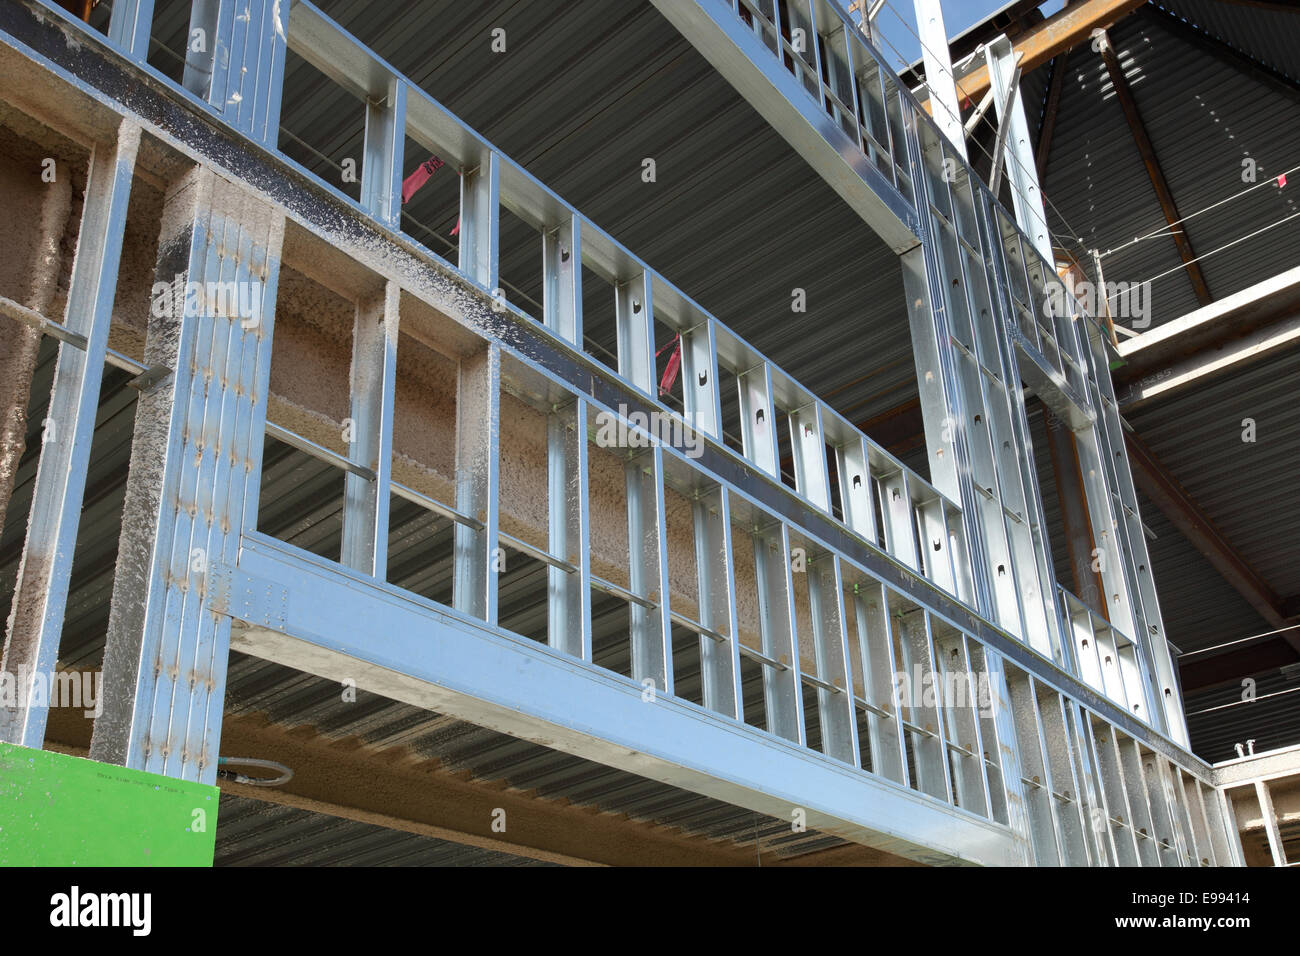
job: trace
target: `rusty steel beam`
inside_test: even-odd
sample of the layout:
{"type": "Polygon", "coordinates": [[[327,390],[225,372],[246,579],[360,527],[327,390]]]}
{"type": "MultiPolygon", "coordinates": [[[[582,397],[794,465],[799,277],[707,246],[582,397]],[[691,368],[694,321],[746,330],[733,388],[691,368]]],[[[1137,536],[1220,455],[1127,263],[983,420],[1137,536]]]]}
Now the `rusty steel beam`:
{"type": "Polygon", "coordinates": [[[1065,49],[1051,61],[1051,75],[1044,108],[1043,119],[1039,134],[1035,155],[1038,179],[1040,187],[1044,184],[1048,157],[1054,133],[1061,95],[1067,70],[1069,51],[1065,49]]]}
{"type": "Polygon", "coordinates": [[[1107,33],[1103,30],[1097,36],[1098,46],[1120,104],[1162,210],[1198,301],[1207,306],[1213,299],[1190,242],[1183,230],[1176,226],[1182,219],[1157,157],[1121,63],[1107,33]]]}
{"type": "MultiPolygon", "coordinates": [[[[1284,627],[1287,623],[1283,601],[1250,565],[1180,483],[1136,434],[1130,432],[1125,435],[1134,479],[1138,486],[1166,516],[1170,521],[1222,576],[1272,627],[1284,627]]],[[[1285,636],[1295,649],[1300,650],[1300,631],[1291,631],[1285,636]]]]}
{"type": "Polygon", "coordinates": [[[1082,472],[1073,433],[1067,424],[1056,418],[1049,408],[1040,402],[1046,426],[1049,452],[1071,567],[1074,594],[1104,617],[1109,619],[1108,602],[1104,599],[1105,591],[1100,575],[1094,567],[1093,556],[1096,546],[1088,510],[1082,472]]]}
{"type": "MultiPolygon", "coordinates": [[[[1061,53],[1073,48],[1090,37],[1093,30],[1111,26],[1141,6],[1146,0],[1079,0],[1013,39],[1013,51],[1021,55],[1021,70],[1026,74],[1061,53]]],[[[967,98],[977,103],[990,87],[987,65],[982,63],[957,80],[959,98],[964,102],[967,98]]],[[[928,100],[923,105],[928,111],[930,107],[928,100]]]]}

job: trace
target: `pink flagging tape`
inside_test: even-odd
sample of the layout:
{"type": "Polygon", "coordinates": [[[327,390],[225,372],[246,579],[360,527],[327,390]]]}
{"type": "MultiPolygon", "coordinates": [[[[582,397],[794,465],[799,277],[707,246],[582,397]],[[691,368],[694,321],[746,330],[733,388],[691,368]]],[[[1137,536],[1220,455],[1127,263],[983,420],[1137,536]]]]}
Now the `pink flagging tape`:
{"type": "Polygon", "coordinates": [[[444,163],[441,159],[436,156],[432,156],[422,163],[403,181],[402,190],[402,203],[406,204],[412,197],[444,163]]]}
{"type": "MultiPolygon", "coordinates": [[[[681,340],[679,334],[671,344],[673,349],[660,382],[659,389],[661,395],[671,392],[680,368],[681,360],[681,340]]],[[[670,346],[667,345],[656,353],[656,357],[670,346]]]]}

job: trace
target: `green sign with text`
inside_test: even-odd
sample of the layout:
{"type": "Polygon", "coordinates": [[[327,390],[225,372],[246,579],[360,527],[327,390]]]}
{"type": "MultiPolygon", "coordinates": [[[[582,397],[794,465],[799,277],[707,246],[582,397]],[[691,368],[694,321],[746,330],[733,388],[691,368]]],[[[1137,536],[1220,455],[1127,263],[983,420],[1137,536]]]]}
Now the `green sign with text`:
{"type": "Polygon", "coordinates": [[[0,866],[212,866],[219,795],[217,787],[152,774],[72,756],[0,743],[0,866]]]}

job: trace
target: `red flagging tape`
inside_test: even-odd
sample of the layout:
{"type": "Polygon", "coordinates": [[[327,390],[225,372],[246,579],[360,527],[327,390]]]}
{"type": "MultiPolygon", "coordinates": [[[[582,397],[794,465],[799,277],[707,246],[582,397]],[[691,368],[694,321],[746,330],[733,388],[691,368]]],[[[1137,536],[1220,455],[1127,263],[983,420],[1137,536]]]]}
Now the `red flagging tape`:
{"type": "Polygon", "coordinates": [[[660,382],[659,389],[661,395],[671,392],[681,365],[681,340],[679,334],[673,342],[666,345],[656,353],[656,357],[671,345],[673,349],[660,382]]]}
{"type": "Polygon", "coordinates": [[[432,156],[422,163],[403,181],[402,190],[402,203],[406,204],[413,196],[444,163],[438,156],[432,156]]]}

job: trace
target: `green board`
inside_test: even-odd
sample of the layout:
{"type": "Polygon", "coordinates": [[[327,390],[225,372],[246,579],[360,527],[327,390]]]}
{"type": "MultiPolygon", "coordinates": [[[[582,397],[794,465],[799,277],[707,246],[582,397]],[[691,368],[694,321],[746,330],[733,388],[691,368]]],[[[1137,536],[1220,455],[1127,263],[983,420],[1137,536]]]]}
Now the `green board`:
{"type": "Polygon", "coordinates": [[[183,781],[72,756],[0,743],[0,866],[212,866],[219,794],[218,787],[183,781]]]}

